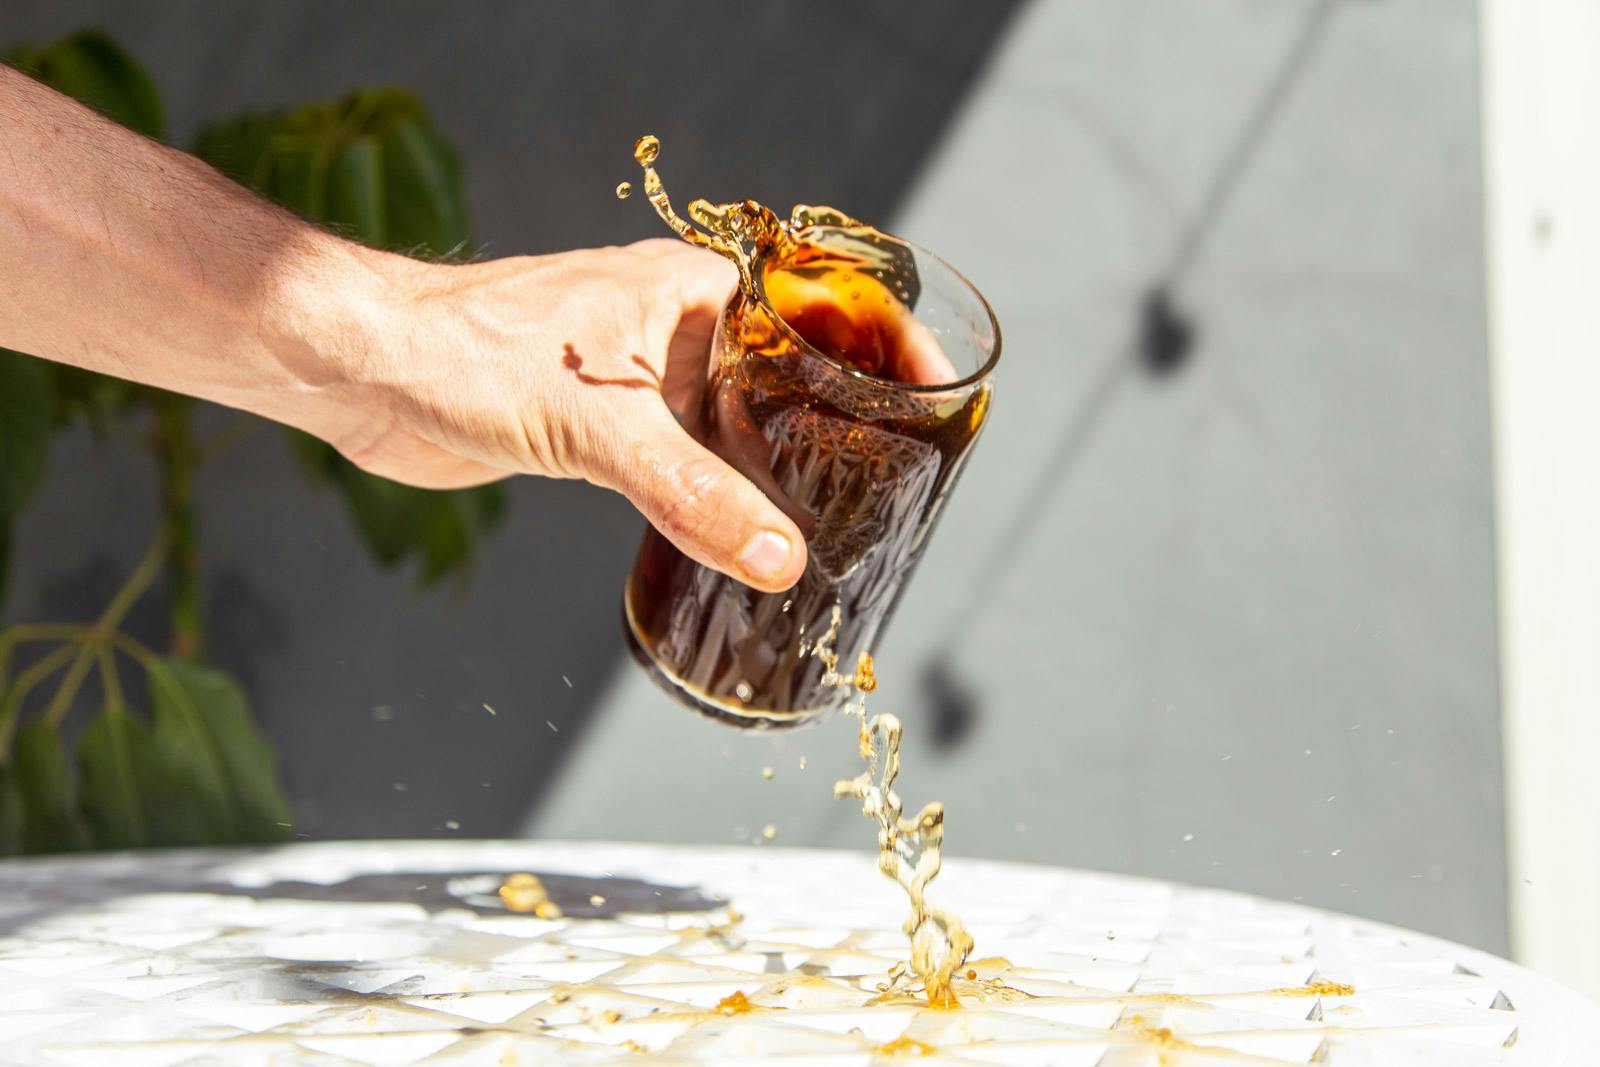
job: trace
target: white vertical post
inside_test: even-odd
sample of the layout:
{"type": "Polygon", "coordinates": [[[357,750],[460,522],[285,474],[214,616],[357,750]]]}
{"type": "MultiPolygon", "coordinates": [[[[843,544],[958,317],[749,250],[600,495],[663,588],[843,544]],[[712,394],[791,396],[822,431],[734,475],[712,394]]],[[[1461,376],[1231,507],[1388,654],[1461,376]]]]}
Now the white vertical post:
{"type": "Polygon", "coordinates": [[[1593,996],[1600,996],[1600,0],[1482,0],[1483,108],[1496,503],[1512,932],[1515,953],[1528,965],[1593,996]]]}

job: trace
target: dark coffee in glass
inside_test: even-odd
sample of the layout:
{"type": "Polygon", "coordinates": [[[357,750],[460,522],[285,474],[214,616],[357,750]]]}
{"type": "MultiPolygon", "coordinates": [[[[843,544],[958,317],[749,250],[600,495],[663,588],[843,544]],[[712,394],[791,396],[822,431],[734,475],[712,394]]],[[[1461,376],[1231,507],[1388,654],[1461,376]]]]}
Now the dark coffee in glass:
{"type": "Polygon", "coordinates": [[[837,707],[848,693],[822,681],[823,664],[809,652],[837,606],[843,617],[835,646],[849,663],[877,639],[988,414],[999,347],[999,328],[984,298],[952,268],[923,249],[862,225],[816,225],[799,230],[751,258],[749,285],[736,291],[716,330],[704,393],[684,421],[690,433],[758,485],[805,533],[810,559],[799,583],[783,593],[764,594],[690,560],[654,529],[647,531],[625,593],[626,629],[635,657],[678,700],[709,715],[744,726],[788,726],[837,707]]]}

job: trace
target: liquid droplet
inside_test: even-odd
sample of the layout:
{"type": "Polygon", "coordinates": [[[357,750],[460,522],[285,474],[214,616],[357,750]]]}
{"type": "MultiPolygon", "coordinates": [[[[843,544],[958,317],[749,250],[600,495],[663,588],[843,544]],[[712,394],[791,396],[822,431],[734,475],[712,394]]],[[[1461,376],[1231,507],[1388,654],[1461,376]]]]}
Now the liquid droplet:
{"type": "Polygon", "coordinates": [[[744,1014],[752,1011],[755,1006],[749,1000],[746,994],[741,991],[736,991],[719,1001],[713,1010],[719,1014],[729,1016],[744,1014]]]}
{"type": "Polygon", "coordinates": [[[654,135],[646,134],[637,139],[634,146],[634,158],[642,166],[648,166],[653,165],[659,155],[660,143],[658,138],[654,135]]]}
{"type": "Polygon", "coordinates": [[[631,183],[627,181],[622,181],[616,187],[616,195],[619,200],[625,200],[631,195],[633,187],[631,183]]]}
{"type": "Polygon", "coordinates": [[[548,894],[541,881],[533,874],[522,872],[509,875],[499,889],[498,893],[505,907],[510,911],[522,913],[534,912],[539,906],[548,903],[548,894]]]}

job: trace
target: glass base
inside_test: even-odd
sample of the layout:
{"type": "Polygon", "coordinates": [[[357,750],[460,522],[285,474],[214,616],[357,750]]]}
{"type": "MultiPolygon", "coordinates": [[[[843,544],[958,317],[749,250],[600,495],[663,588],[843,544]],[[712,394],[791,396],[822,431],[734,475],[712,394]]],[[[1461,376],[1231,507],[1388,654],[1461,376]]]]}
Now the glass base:
{"type": "Polygon", "coordinates": [[[640,637],[632,615],[626,591],[623,596],[623,631],[630,653],[650,679],[678,702],[711,719],[744,729],[759,730],[783,730],[817,722],[835,708],[831,706],[795,711],[764,710],[719,700],[697,690],[681,680],[661,663],[640,637]]]}

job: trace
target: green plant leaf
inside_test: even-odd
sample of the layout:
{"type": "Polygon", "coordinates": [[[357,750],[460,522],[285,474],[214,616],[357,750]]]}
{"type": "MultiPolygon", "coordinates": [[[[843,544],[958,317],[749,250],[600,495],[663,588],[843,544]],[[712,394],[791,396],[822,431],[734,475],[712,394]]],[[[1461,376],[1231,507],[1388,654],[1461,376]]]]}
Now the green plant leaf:
{"type": "Polygon", "coordinates": [[[422,563],[418,578],[424,586],[432,584],[453,570],[463,566],[471,559],[473,552],[473,535],[459,500],[450,500],[447,506],[438,506],[432,501],[424,502],[424,525],[421,531],[422,563]]]}
{"type": "Polygon", "coordinates": [[[460,255],[471,241],[459,157],[445,141],[420,122],[406,117],[394,122],[384,136],[382,153],[389,223],[388,236],[391,248],[424,250],[436,256],[460,255]]]}
{"type": "MultiPolygon", "coordinates": [[[[0,520],[0,607],[4,606],[5,595],[8,582],[11,551],[11,533],[9,523],[0,520]]],[[[0,694],[2,696],[7,683],[5,656],[0,653],[0,694]]]]}
{"type": "Polygon", "coordinates": [[[506,496],[503,483],[494,483],[460,491],[463,497],[472,509],[479,527],[484,530],[491,530],[502,520],[506,510],[506,496]]]}
{"type": "Polygon", "coordinates": [[[277,131],[282,112],[252,112],[213,123],[203,129],[196,142],[194,151],[197,156],[231,178],[259,190],[265,186],[270,143],[277,131]]]}
{"type": "Polygon", "coordinates": [[[53,430],[51,421],[52,401],[49,381],[40,361],[32,357],[0,349],[0,523],[7,522],[18,513],[23,503],[38,485],[46,465],[50,437],[53,430]]]}
{"type": "Polygon", "coordinates": [[[10,763],[22,801],[24,850],[39,853],[80,850],[88,846],[87,833],[77,811],[72,777],[63,745],[56,729],[47,721],[39,718],[20,729],[15,737],[10,763]]]}
{"type": "Polygon", "coordinates": [[[13,763],[0,762],[0,857],[16,855],[23,853],[24,832],[23,827],[24,819],[21,792],[17,784],[13,763]]]}
{"type": "Polygon", "coordinates": [[[113,420],[141,402],[146,402],[159,391],[132,382],[63,364],[42,363],[53,393],[53,416],[59,425],[81,418],[98,437],[108,435],[113,420]]]}
{"type": "Polygon", "coordinates": [[[389,246],[381,148],[375,137],[363,136],[346,145],[334,158],[327,171],[326,218],[363,243],[378,248],[389,246]]]}
{"type": "Polygon", "coordinates": [[[110,706],[92,719],[78,742],[79,792],[81,810],[99,848],[127,848],[203,844],[213,840],[201,808],[205,800],[181,774],[166,762],[148,727],[122,709],[110,706]]]}
{"type": "Polygon", "coordinates": [[[222,672],[187,661],[170,658],[145,663],[154,726],[148,726],[121,707],[107,707],[90,722],[79,741],[79,804],[97,847],[116,848],[270,841],[285,839],[292,819],[278,784],[276,755],[254,727],[245,698],[235,682],[222,672]]]}
{"type": "Polygon", "coordinates": [[[149,76],[133,58],[107,35],[95,29],[77,32],[45,46],[18,50],[9,57],[12,63],[58,91],[72,97],[129,128],[157,139],[164,138],[164,116],[159,96],[149,76]]]}
{"type": "Polygon", "coordinates": [[[142,725],[131,719],[125,711],[105,709],[89,724],[79,741],[80,805],[99,845],[104,848],[129,848],[148,844],[147,821],[140,773],[136,769],[136,764],[154,758],[142,725]]]}
{"type": "Polygon", "coordinates": [[[394,566],[419,548],[425,536],[429,509],[426,491],[366,473],[341,459],[334,472],[334,482],[342,493],[359,530],[371,551],[384,566],[394,566]]]}
{"type": "Polygon", "coordinates": [[[198,156],[302,215],[339,226],[371,246],[436,256],[458,256],[470,247],[470,230],[459,156],[432,126],[426,109],[412,93],[396,88],[363,89],[335,102],[314,103],[276,112],[258,112],[209,125],[195,143],[198,156]]]}
{"type": "Polygon", "coordinates": [[[317,220],[326,220],[327,173],[329,151],[316,143],[304,143],[298,138],[274,138],[286,142],[280,147],[270,147],[261,191],[272,199],[305,217],[317,220]]]}
{"type": "Polygon", "coordinates": [[[426,106],[412,91],[396,86],[379,86],[359,89],[345,97],[337,106],[341,123],[364,132],[382,131],[396,122],[408,120],[424,124],[431,122],[426,106]]]}
{"type": "Polygon", "coordinates": [[[412,559],[419,561],[418,582],[427,587],[448,574],[464,571],[472,561],[483,538],[501,521],[505,508],[504,489],[498,484],[463,490],[442,491],[419,489],[366,473],[344,459],[332,447],[304,433],[291,432],[291,446],[302,467],[319,483],[332,485],[344,499],[364,543],[384,568],[394,567],[412,559]]]}
{"type": "Polygon", "coordinates": [[[172,767],[204,798],[214,842],[250,842],[279,840],[288,837],[292,816],[279,784],[276,754],[254,725],[247,701],[238,684],[224,672],[179,658],[168,658],[148,675],[154,726],[153,737],[167,764],[172,767]]]}

